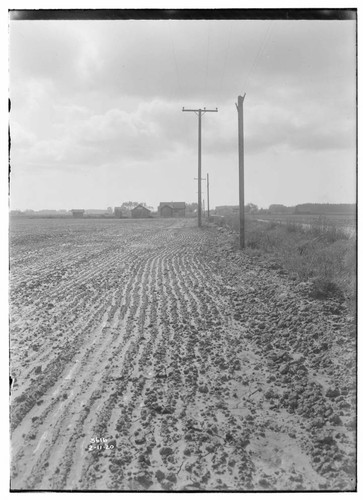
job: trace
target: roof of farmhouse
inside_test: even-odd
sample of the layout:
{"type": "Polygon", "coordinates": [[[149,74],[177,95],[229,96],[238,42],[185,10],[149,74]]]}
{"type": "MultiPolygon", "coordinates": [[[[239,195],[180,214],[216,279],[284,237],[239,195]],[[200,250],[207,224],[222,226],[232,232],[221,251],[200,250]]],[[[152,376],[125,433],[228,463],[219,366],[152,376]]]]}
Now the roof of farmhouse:
{"type": "Polygon", "coordinates": [[[138,205],[131,210],[131,211],[135,210],[139,210],[142,209],[146,210],[150,212],[150,210],[146,207],[140,204],[138,205]]]}

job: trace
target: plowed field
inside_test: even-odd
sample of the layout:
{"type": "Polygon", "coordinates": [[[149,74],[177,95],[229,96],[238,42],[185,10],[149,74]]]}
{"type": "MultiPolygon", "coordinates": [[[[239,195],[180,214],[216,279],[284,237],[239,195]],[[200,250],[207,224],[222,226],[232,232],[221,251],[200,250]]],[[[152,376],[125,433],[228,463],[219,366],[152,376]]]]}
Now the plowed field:
{"type": "Polygon", "coordinates": [[[355,488],[355,323],[341,303],[315,301],[309,298],[309,284],[290,281],[283,271],[268,263],[256,262],[233,248],[232,234],[211,226],[198,230],[194,220],[28,220],[11,222],[11,329],[10,336],[12,459],[11,482],[12,490],[229,490],[351,490],[355,488]]]}

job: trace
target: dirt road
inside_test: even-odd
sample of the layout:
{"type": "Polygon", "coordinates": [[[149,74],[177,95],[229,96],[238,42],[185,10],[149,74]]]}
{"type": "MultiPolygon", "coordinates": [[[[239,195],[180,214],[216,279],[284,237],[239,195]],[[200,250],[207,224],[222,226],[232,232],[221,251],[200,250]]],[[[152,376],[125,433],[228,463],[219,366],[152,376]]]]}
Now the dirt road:
{"type": "Polygon", "coordinates": [[[355,483],[355,323],[342,304],[309,299],[309,285],[291,281],[275,263],[254,260],[232,248],[234,237],[227,231],[208,226],[199,231],[191,220],[113,221],[27,221],[12,225],[11,270],[12,480],[13,490],[296,490],[353,490],[355,483]]]}

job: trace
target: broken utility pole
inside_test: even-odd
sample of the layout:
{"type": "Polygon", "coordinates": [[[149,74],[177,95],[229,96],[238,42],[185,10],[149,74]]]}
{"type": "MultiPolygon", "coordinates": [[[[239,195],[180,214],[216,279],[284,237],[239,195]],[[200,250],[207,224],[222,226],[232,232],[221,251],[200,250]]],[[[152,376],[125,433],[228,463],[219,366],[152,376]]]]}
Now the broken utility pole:
{"type": "Polygon", "coordinates": [[[218,112],[218,109],[212,110],[207,110],[206,108],[200,109],[185,109],[183,106],[182,111],[185,112],[193,112],[198,115],[198,227],[201,227],[202,211],[201,188],[201,179],[202,181],[201,174],[201,118],[204,113],[209,112],[218,112]]]}
{"type": "Polygon", "coordinates": [[[240,223],[240,249],[243,249],[245,246],[245,227],[244,204],[244,143],[243,120],[243,104],[246,93],[244,96],[238,96],[238,104],[236,104],[238,115],[238,139],[239,161],[239,201],[240,223]]]}

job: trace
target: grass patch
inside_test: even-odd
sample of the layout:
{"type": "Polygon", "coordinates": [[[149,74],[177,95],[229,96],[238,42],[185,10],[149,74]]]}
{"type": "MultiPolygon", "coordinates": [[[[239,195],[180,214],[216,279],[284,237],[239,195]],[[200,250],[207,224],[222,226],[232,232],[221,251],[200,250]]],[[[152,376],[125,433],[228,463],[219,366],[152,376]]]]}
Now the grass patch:
{"type": "MultiPolygon", "coordinates": [[[[355,312],[356,294],[356,241],[354,237],[349,237],[342,227],[335,226],[324,218],[320,218],[305,226],[293,220],[282,223],[274,221],[262,222],[247,218],[245,228],[245,252],[252,256],[267,256],[290,274],[300,281],[310,281],[312,285],[311,291],[312,297],[320,299],[335,298],[339,300],[346,300],[352,311],[355,312]]],[[[239,217],[225,217],[223,222],[238,233],[239,230],[239,217]]]]}

